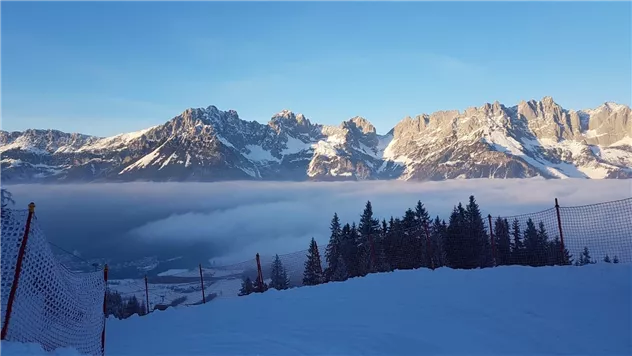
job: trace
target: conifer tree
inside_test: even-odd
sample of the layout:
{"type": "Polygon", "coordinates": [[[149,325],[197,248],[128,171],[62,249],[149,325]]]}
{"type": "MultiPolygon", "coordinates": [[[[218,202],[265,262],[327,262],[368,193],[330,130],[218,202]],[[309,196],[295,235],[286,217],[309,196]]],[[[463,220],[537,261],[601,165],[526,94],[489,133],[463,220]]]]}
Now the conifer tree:
{"type": "Polygon", "coordinates": [[[1,207],[4,208],[8,207],[8,205],[12,204],[16,204],[12,196],[12,193],[6,189],[1,187],[0,192],[1,207]]]}
{"type": "Polygon", "coordinates": [[[242,285],[240,291],[238,295],[243,296],[248,295],[254,292],[254,287],[252,282],[250,278],[246,276],[246,278],[242,280],[242,285]]]}
{"type": "Polygon", "coordinates": [[[548,236],[544,223],[540,220],[538,227],[538,235],[537,233],[538,241],[537,239],[538,244],[537,255],[536,253],[538,266],[546,266],[548,259],[548,249],[549,245],[548,236]]]}
{"type": "Polygon", "coordinates": [[[508,220],[498,217],[494,223],[494,236],[496,247],[496,265],[507,265],[511,264],[511,246],[509,226],[508,220]]]}
{"type": "Polygon", "coordinates": [[[419,255],[418,257],[420,261],[422,266],[429,268],[431,267],[432,258],[429,254],[428,247],[428,242],[425,240],[427,239],[425,231],[425,227],[430,225],[430,217],[428,212],[421,201],[418,201],[415,207],[415,217],[417,224],[418,233],[417,234],[419,241],[418,243],[419,255]]]}
{"type": "Polygon", "coordinates": [[[289,288],[289,279],[285,268],[283,265],[281,260],[277,254],[274,259],[271,266],[271,278],[270,287],[279,290],[284,290],[289,288]]]}
{"type": "Polygon", "coordinates": [[[447,263],[452,268],[465,268],[465,259],[464,252],[470,246],[466,246],[466,242],[464,237],[465,233],[465,210],[460,202],[457,206],[454,207],[449,219],[445,242],[447,263]]]}
{"type": "Polygon", "coordinates": [[[107,292],[106,305],[106,315],[109,316],[111,315],[118,319],[123,319],[125,316],[125,304],[122,297],[119,292],[112,290],[107,289],[106,294],[107,292]]]}
{"type": "Polygon", "coordinates": [[[125,304],[125,317],[130,316],[136,314],[140,314],[140,308],[141,306],[136,296],[132,295],[127,301],[125,304]]]}
{"type": "Polygon", "coordinates": [[[519,265],[525,265],[525,252],[524,245],[521,234],[520,223],[516,217],[512,223],[512,232],[511,232],[513,240],[511,246],[512,264],[519,265]]]}
{"type": "Polygon", "coordinates": [[[343,281],[347,279],[348,279],[348,272],[345,261],[344,260],[341,255],[338,255],[338,260],[336,264],[336,269],[334,270],[332,275],[330,279],[332,281],[343,281]]]}
{"type": "Polygon", "coordinates": [[[466,221],[468,246],[472,249],[466,252],[466,268],[491,267],[493,264],[493,259],[490,242],[483,218],[478,205],[475,200],[474,196],[470,196],[468,204],[466,207],[466,221]]]}
{"type": "Polygon", "coordinates": [[[606,263],[611,263],[611,260],[608,254],[606,254],[603,260],[606,263]]]}
{"type": "Polygon", "coordinates": [[[325,276],[328,281],[331,277],[331,276],[337,267],[336,265],[341,256],[342,240],[342,229],[340,221],[337,213],[334,213],[330,226],[330,237],[329,242],[326,248],[325,256],[327,263],[327,267],[325,270],[325,276]]]}
{"type": "Polygon", "coordinates": [[[312,238],[310,244],[307,257],[307,261],[305,263],[305,267],[303,279],[303,285],[315,285],[323,283],[323,273],[321,265],[320,256],[317,244],[314,238],[312,238]]]}
{"type": "Polygon", "coordinates": [[[582,266],[589,264],[593,264],[597,262],[593,261],[592,260],[592,256],[591,258],[590,253],[588,247],[585,246],[583,251],[581,255],[580,256],[579,265],[582,266]]]}
{"type": "Polygon", "coordinates": [[[430,227],[431,244],[432,262],[434,263],[434,267],[437,268],[445,266],[446,262],[445,249],[444,242],[445,244],[445,237],[447,230],[447,226],[445,221],[443,221],[437,216],[433,221],[430,227]]]}
{"type": "Polygon", "coordinates": [[[143,299],[140,303],[139,310],[138,312],[139,316],[143,316],[147,314],[147,307],[144,300],[143,299]]]}
{"type": "Polygon", "coordinates": [[[398,248],[399,251],[398,256],[400,268],[405,269],[412,269],[421,267],[423,263],[421,228],[417,220],[415,212],[411,209],[407,209],[400,223],[399,230],[400,240],[398,248]]]}
{"type": "Polygon", "coordinates": [[[380,229],[379,224],[379,220],[375,219],[374,220],[371,202],[367,201],[358,226],[358,245],[360,260],[359,271],[360,275],[366,275],[367,273],[377,271],[377,258],[375,241],[380,229]]]}
{"type": "Polygon", "coordinates": [[[527,221],[527,225],[524,234],[525,255],[526,259],[526,265],[533,266],[538,266],[538,251],[539,247],[538,238],[538,231],[532,219],[530,217],[527,221]]]}
{"type": "Polygon", "coordinates": [[[548,243],[549,248],[548,259],[548,265],[572,265],[573,261],[572,256],[566,247],[562,253],[562,247],[561,242],[558,235],[553,240],[548,243]]]}
{"type": "Polygon", "coordinates": [[[613,258],[613,263],[618,264],[619,262],[619,260],[616,254],[613,258]]]}

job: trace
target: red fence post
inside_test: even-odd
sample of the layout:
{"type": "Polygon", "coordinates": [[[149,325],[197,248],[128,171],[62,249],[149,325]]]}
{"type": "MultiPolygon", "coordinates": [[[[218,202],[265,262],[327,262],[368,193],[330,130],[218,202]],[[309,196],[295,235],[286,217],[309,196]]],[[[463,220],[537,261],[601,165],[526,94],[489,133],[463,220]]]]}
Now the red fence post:
{"type": "Polygon", "coordinates": [[[146,313],[149,314],[149,305],[148,288],[148,279],[146,274],[145,276],[145,280],[146,298],[146,313]]]}
{"type": "Polygon", "coordinates": [[[108,287],[107,289],[108,273],[108,266],[109,265],[105,264],[104,269],[104,274],[105,290],[103,304],[104,321],[101,339],[102,349],[102,354],[105,355],[105,333],[107,314],[107,293],[108,287]]]}
{"type": "Polygon", "coordinates": [[[1,339],[5,341],[8,331],[8,326],[17,289],[22,267],[23,259],[28,240],[32,218],[34,213],[35,204],[32,201],[28,206],[29,211],[26,223],[23,237],[21,243],[17,258],[13,282],[10,290],[5,317],[1,332],[1,339]]]}
{"type": "Polygon", "coordinates": [[[427,257],[429,265],[432,270],[434,270],[434,266],[433,253],[432,255],[430,236],[429,234],[428,221],[424,222],[424,228],[426,237],[426,241],[427,257]]]}
{"type": "Polygon", "coordinates": [[[560,207],[558,203],[558,199],[556,197],[555,200],[555,204],[557,219],[561,245],[561,251],[560,251],[562,258],[563,264],[568,264],[568,261],[566,261],[565,247],[564,243],[564,239],[562,230],[562,226],[560,212],[560,207]]]}
{"type": "Polygon", "coordinates": [[[263,292],[263,278],[261,266],[260,261],[260,256],[258,252],[256,255],[257,271],[258,269],[257,279],[257,283],[259,291],[259,292],[263,292]]]}
{"type": "Polygon", "coordinates": [[[200,263],[199,265],[200,275],[201,283],[203,302],[205,305],[205,295],[203,279],[202,267],[200,263]]]}
{"type": "Polygon", "coordinates": [[[490,235],[491,242],[492,252],[493,265],[495,266],[497,265],[496,260],[496,253],[495,242],[493,232],[492,218],[491,214],[488,214],[488,218],[490,235]]]}

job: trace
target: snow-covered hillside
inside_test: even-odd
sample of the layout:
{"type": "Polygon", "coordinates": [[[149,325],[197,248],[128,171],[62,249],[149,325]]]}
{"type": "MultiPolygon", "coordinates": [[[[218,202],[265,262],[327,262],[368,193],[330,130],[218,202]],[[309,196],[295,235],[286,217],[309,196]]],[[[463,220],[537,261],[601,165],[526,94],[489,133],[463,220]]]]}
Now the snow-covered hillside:
{"type": "Polygon", "coordinates": [[[214,106],[187,110],[164,124],[136,132],[103,138],[50,130],[0,131],[0,147],[3,182],[136,181],[315,180],[365,180],[374,179],[439,180],[457,178],[521,178],[539,176],[547,178],[632,178],[632,114],[629,107],[607,102],[597,108],[577,111],[564,109],[548,96],[539,101],[531,100],[507,107],[497,102],[460,111],[442,111],[405,118],[385,135],[379,135],[369,121],[361,117],[354,117],[335,126],[312,123],[303,115],[284,110],[276,114],[265,124],[240,119],[235,110],[222,111],[214,106]]]}
{"type": "MultiPolygon", "coordinates": [[[[580,267],[503,267],[479,270],[426,269],[377,274],[342,282],[282,291],[271,290],[266,293],[213,301],[204,305],[169,309],[143,317],[134,316],[125,320],[107,320],[106,355],[134,356],[151,355],[424,355],[629,355],[632,351],[632,307],[632,269],[630,265],[597,264],[580,267]]],[[[3,355],[39,355],[28,351],[35,346],[3,343],[3,355]]],[[[68,350],[58,355],[72,355],[68,350]]]]}

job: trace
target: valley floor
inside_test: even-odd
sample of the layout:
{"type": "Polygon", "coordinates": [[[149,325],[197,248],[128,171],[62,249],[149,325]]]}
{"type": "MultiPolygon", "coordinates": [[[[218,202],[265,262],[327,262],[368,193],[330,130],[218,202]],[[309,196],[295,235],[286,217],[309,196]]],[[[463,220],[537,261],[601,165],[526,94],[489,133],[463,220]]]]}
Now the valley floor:
{"type": "MultiPolygon", "coordinates": [[[[632,265],[600,264],[580,267],[504,267],[468,271],[443,268],[432,271],[426,269],[377,274],[344,282],[247,296],[213,301],[205,305],[170,309],[143,317],[134,316],[126,320],[107,320],[106,355],[185,355],[438,355],[628,355],[632,353],[632,330],[631,319],[632,265]]],[[[38,355],[37,346],[3,342],[2,355],[38,355]]],[[[70,355],[74,353],[58,350],[57,355],[70,355]]]]}

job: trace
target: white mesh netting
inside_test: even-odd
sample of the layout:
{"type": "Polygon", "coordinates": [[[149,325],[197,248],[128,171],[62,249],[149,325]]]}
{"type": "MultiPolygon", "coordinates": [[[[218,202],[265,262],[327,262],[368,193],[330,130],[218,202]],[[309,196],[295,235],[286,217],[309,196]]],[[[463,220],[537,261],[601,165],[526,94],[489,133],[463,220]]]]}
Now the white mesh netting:
{"type": "MultiPolygon", "coordinates": [[[[62,347],[72,347],[85,354],[102,355],[101,337],[105,321],[103,307],[105,284],[103,272],[85,273],[73,273],[57,261],[35,217],[33,217],[22,263],[22,267],[8,325],[6,340],[22,342],[35,342],[41,344],[44,349],[49,351],[62,347]]],[[[10,292],[13,282],[18,254],[23,237],[28,214],[27,210],[2,209],[1,229],[2,323],[4,325],[10,292]]]]}

